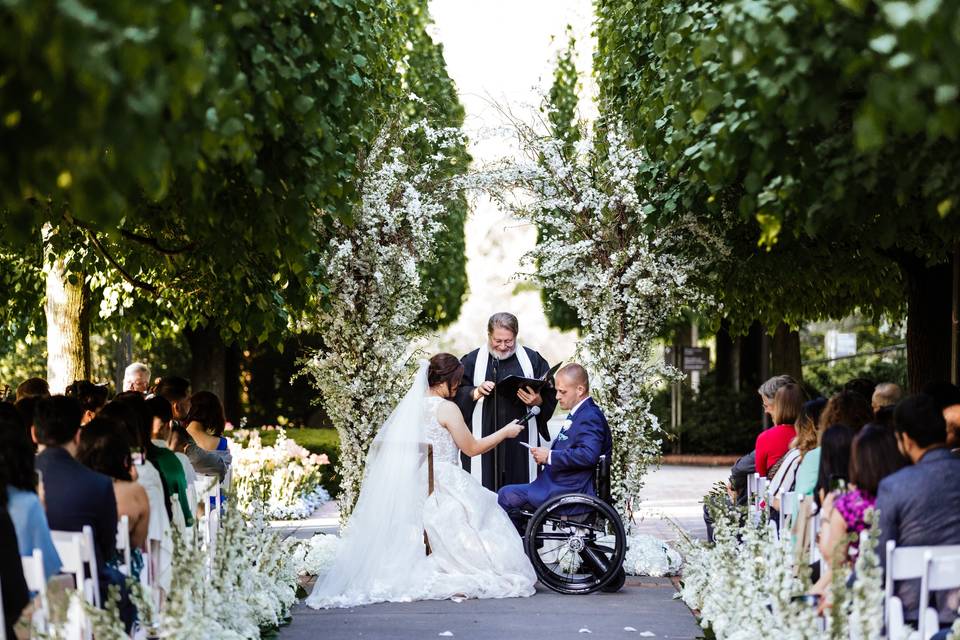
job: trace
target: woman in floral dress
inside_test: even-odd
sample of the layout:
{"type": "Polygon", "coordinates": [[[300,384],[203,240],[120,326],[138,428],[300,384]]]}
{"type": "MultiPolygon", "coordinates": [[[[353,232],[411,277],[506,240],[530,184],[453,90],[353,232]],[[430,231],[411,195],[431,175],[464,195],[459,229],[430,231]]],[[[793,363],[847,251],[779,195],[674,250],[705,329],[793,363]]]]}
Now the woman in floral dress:
{"type": "Polygon", "coordinates": [[[899,451],[893,434],[882,426],[868,423],[855,437],[852,445],[850,464],[850,485],[845,492],[836,492],[831,499],[824,502],[822,524],[818,542],[820,553],[826,561],[826,569],[813,589],[813,593],[823,595],[831,582],[833,569],[845,563],[854,563],[858,554],[859,534],[867,528],[866,513],[875,506],[878,487],[881,480],[903,466],[905,462],[899,451]]]}

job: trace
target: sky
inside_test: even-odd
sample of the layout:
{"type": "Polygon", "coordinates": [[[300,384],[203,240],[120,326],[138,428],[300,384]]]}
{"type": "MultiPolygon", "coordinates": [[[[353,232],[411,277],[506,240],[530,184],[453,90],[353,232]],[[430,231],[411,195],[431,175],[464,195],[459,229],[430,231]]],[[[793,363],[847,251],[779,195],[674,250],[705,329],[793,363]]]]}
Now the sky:
{"type": "MultiPolygon", "coordinates": [[[[566,44],[565,29],[569,23],[578,42],[577,63],[589,94],[592,9],[591,0],[485,0],[481,2],[462,0],[431,0],[430,10],[435,23],[431,35],[443,45],[449,73],[456,83],[467,115],[465,127],[471,142],[470,151],[477,163],[491,162],[516,152],[507,136],[490,134],[505,125],[499,109],[505,107],[521,117],[538,107],[549,85],[556,53],[566,44]]],[[[429,343],[427,351],[447,350],[459,356],[481,345],[485,338],[486,319],[496,311],[510,311],[519,317],[521,342],[539,351],[550,363],[572,359],[576,335],[549,329],[540,302],[539,292],[523,274],[522,258],[536,243],[536,229],[509,217],[486,198],[475,198],[466,227],[467,264],[470,292],[457,321],[429,343]]]]}

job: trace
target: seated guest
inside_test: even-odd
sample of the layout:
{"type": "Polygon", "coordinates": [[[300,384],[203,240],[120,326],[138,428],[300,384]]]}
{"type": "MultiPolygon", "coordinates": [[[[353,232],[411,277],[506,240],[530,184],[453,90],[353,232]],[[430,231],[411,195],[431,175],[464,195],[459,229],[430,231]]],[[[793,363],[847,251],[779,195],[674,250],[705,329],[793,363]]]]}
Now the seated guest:
{"type": "Polygon", "coordinates": [[[66,388],[65,395],[71,397],[75,397],[80,403],[83,410],[83,415],[81,419],[81,426],[85,425],[92,420],[107,403],[108,393],[108,388],[104,385],[97,385],[89,381],[83,380],[78,380],[66,388]]]}
{"type": "Polygon", "coordinates": [[[183,452],[188,458],[196,473],[207,475],[215,475],[222,481],[226,473],[227,465],[223,457],[214,452],[201,448],[194,440],[185,429],[185,420],[190,407],[189,400],[190,382],[184,378],[175,376],[161,378],[154,391],[155,395],[165,398],[171,405],[173,418],[171,422],[172,431],[178,431],[177,426],[183,426],[186,439],[181,441],[182,449],[175,449],[183,452]]]}
{"type": "Polygon", "coordinates": [[[34,454],[32,444],[28,441],[18,412],[12,404],[0,402],[0,478],[6,486],[7,510],[16,530],[20,556],[31,556],[35,547],[43,552],[45,574],[48,579],[60,571],[61,563],[52,539],[45,512],[37,493],[37,476],[34,466],[34,454]]]}
{"type": "Polygon", "coordinates": [[[800,386],[795,383],[788,383],[777,391],[770,409],[770,414],[775,426],[761,433],[756,440],[756,468],[758,473],[769,478],[774,476],[778,464],[787,452],[790,444],[796,436],[794,424],[805,400],[805,394],[800,386]]]}
{"type": "Polygon", "coordinates": [[[223,407],[218,396],[208,391],[201,391],[193,394],[190,399],[190,409],[184,421],[188,432],[201,448],[217,453],[228,466],[232,460],[228,445],[228,440],[222,435],[225,428],[225,420],[223,407]]]}
{"type": "Polygon", "coordinates": [[[150,369],[145,364],[138,362],[134,362],[125,369],[122,388],[122,392],[135,392],[144,394],[148,391],[150,379],[150,369]]]}
{"type": "Polygon", "coordinates": [[[804,403],[795,424],[796,436],[790,443],[790,449],[785,456],[769,486],[769,494],[772,498],[772,505],[775,510],[780,511],[780,497],[785,493],[794,490],[797,474],[800,466],[808,453],[816,447],[818,440],[817,420],[821,409],[826,401],[821,398],[804,403]]]}
{"type": "Polygon", "coordinates": [[[163,539],[163,531],[168,528],[172,516],[170,508],[170,492],[155,463],[148,458],[141,441],[142,435],[139,424],[140,418],[136,410],[128,404],[117,399],[107,404],[98,416],[116,421],[125,431],[130,439],[134,462],[137,467],[137,481],[146,490],[150,504],[149,539],[159,541],[163,539]]]}
{"type": "Polygon", "coordinates": [[[120,425],[106,417],[92,420],[82,431],[77,453],[77,459],[89,468],[112,478],[119,517],[128,516],[131,546],[136,549],[144,548],[149,525],[150,507],[147,494],[144,488],[135,482],[136,472],[132,461],[129,437],[120,425]]]}
{"type": "Polygon", "coordinates": [[[821,434],[820,423],[820,418],[828,401],[822,397],[806,402],[803,406],[802,415],[813,422],[813,438],[812,447],[804,453],[797,468],[794,481],[793,491],[801,495],[812,495],[816,482],[819,466],[820,450],[819,443],[821,434]]]}
{"type": "Polygon", "coordinates": [[[172,491],[178,494],[181,509],[186,521],[192,521],[196,500],[195,486],[196,474],[186,455],[171,449],[168,444],[172,414],[171,405],[163,398],[156,395],[146,400],[145,404],[151,418],[151,432],[152,444],[161,450],[157,457],[160,470],[172,491]]]}
{"type": "Polygon", "coordinates": [[[19,414],[24,428],[27,439],[31,444],[31,448],[36,451],[38,449],[37,444],[37,440],[34,434],[34,414],[36,405],[40,398],[32,397],[26,397],[16,401],[14,406],[19,414]]]}
{"type": "Polygon", "coordinates": [[[852,442],[855,435],[854,431],[845,425],[833,425],[825,430],[821,438],[821,450],[818,471],[818,476],[813,495],[817,506],[829,508],[833,493],[847,484],[849,477],[849,464],[852,442]]]}
{"type": "Polygon", "coordinates": [[[960,388],[948,382],[934,382],[925,385],[923,392],[931,396],[942,412],[946,423],[947,434],[946,445],[956,455],[960,455],[960,388]]]}
{"type": "Polygon", "coordinates": [[[875,506],[878,488],[881,480],[905,465],[893,434],[880,425],[868,424],[855,436],[852,444],[849,468],[850,482],[846,490],[835,495],[829,510],[824,509],[819,540],[820,555],[826,560],[827,568],[811,591],[822,595],[826,594],[832,579],[832,572],[843,563],[852,564],[857,558],[860,532],[866,529],[865,512],[875,506]],[[852,540],[849,534],[856,534],[852,540]]]}
{"type": "MultiPolygon", "coordinates": [[[[860,393],[851,391],[842,391],[833,395],[827,402],[821,413],[818,422],[819,438],[827,428],[834,425],[845,425],[856,431],[872,419],[872,411],[868,402],[860,393]]],[[[796,492],[805,495],[814,495],[819,472],[820,446],[809,452],[801,463],[795,488],[796,492]]],[[[821,498],[817,496],[818,504],[821,498]]]]}
{"type": "MultiPolygon", "coordinates": [[[[887,540],[894,540],[898,546],[960,545],[960,459],[954,457],[946,447],[946,429],[942,410],[929,395],[920,394],[907,398],[897,405],[894,415],[894,430],[900,450],[912,463],[880,481],[876,505],[880,512],[880,549],[885,549],[887,540]]],[[[906,619],[916,620],[919,596],[919,580],[897,582],[894,593],[902,600],[906,619]]],[[[941,622],[948,622],[956,616],[956,605],[950,607],[944,593],[936,593],[941,622]]],[[[885,562],[885,554],[880,553],[881,562],[885,562]]]]}
{"type": "Polygon", "coordinates": [[[46,398],[50,397],[49,385],[47,381],[41,378],[29,378],[18,385],[16,392],[16,402],[26,398],[46,398]]]}
{"type": "MultiPolygon", "coordinates": [[[[98,565],[103,569],[115,553],[117,522],[117,508],[112,479],[88,468],[75,459],[80,437],[81,406],[76,399],[63,396],[55,396],[38,401],[35,415],[35,430],[38,442],[46,447],[36,458],[36,469],[42,473],[47,520],[52,530],[81,532],[84,526],[92,526],[98,565]]],[[[109,580],[106,570],[100,572],[101,594],[105,595],[109,580]]]]}
{"type": "Polygon", "coordinates": [[[895,405],[902,399],[902,391],[898,384],[892,383],[879,383],[874,391],[871,400],[872,409],[875,415],[882,408],[895,405]]]}
{"type": "Polygon", "coordinates": [[[22,613],[29,603],[30,598],[23,572],[22,564],[20,555],[17,551],[17,540],[14,526],[9,515],[3,506],[3,498],[6,494],[0,486],[0,591],[2,591],[2,600],[4,623],[4,638],[17,638],[14,626],[20,618],[22,613]]]}
{"type": "Polygon", "coordinates": [[[845,383],[842,388],[841,392],[851,392],[859,394],[869,404],[876,388],[876,384],[872,379],[860,377],[852,379],[845,383]]]}

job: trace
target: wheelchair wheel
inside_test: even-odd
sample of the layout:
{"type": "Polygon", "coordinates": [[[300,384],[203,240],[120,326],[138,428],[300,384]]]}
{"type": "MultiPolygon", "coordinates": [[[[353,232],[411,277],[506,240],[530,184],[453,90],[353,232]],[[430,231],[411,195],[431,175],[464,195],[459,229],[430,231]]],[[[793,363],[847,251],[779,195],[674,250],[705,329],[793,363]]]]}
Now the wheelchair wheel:
{"type": "Polygon", "coordinates": [[[541,583],[552,590],[566,594],[588,594],[612,584],[622,572],[622,566],[626,550],[626,536],[621,519],[614,509],[598,498],[581,494],[568,494],[551,500],[538,509],[528,523],[524,540],[525,550],[541,583]]]}

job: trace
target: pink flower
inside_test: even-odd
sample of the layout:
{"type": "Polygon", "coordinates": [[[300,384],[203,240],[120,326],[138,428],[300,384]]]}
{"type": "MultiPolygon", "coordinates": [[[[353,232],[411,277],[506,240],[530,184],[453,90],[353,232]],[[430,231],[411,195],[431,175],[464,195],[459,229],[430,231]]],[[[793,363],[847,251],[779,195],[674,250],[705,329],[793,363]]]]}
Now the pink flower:
{"type": "Polygon", "coordinates": [[[227,421],[225,424],[224,430],[226,431],[230,431],[234,430],[234,426],[231,422],[227,421]]]}

